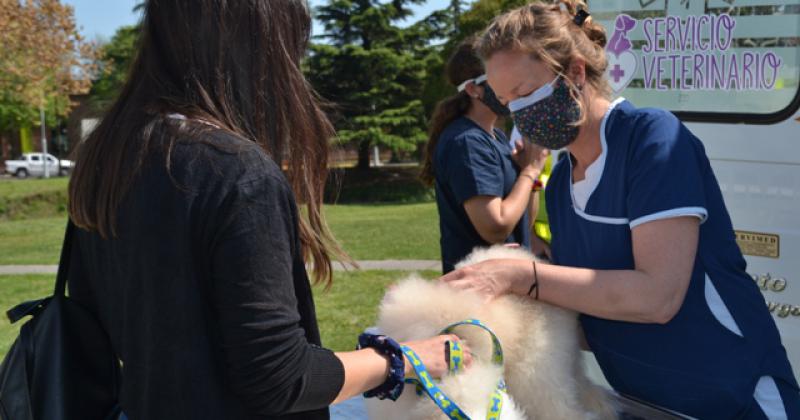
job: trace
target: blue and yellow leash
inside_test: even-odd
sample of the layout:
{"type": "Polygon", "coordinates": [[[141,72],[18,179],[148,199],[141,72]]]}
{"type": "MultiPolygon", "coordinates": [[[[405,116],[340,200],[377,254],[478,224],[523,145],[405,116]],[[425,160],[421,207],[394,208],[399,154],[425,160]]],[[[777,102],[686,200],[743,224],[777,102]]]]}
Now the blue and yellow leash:
{"type": "MultiPolygon", "coordinates": [[[[401,346],[402,351],[411,362],[418,379],[406,379],[406,383],[415,384],[420,394],[420,389],[425,392],[450,419],[457,420],[470,420],[469,416],[460,409],[457,404],[441,391],[415,352],[407,346],[401,346]]],[[[488,327],[476,319],[470,319],[452,324],[444,329],[440,334],[450,334],[457,326],[468,325],[476,326],[485,330],[491,335],[493,345],[492,362],[503,367],[503,354],[502,347],[498,338],[488,327]]],[[[498,420],[503,407],[503,395],[506,391],[506,385],[503,379],[501,378],[490,398],[486,420],[498,420]]],[[[449,366],[450,373],[455,373],[463,370],[464,360],[463,347],[457,342],[448,342],[450,355],[449,366]]]]}

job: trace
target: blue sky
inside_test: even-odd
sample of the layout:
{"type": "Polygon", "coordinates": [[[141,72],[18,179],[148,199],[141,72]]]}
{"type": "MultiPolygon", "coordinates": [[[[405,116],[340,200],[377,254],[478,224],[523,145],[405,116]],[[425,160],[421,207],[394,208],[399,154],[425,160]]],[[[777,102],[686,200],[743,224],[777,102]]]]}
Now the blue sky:
{"type": "Polygon", "coordinates": [[[90,40],[94,40],[99,36],[107,40],[111,38],[118,27],[133,24],[137,22],[139,16],[131,12],[138,0],[64,0],[64,3],[74,6],[77,23],[82,29],[82,34],[90,40]]]}
{"type": "MultiPolygon", "coordinates": [[[[99,37],[107,40],[111,38],[118,27],[133,24],[138,21],[139,16],[131,11],[138,0],[63,0],[74,7],[78,25],[82,27],[82,33],[86,38],[93,40],[99,37]]],[[[415,7],[415,18],[424,17],[432,11],[444,7],[449,4],[449,0],[428,0],[425,4],[415,7]]],[[[309,0],[312,7],[325,3],[325,0],[309,0]]],[[[315,25],[315,34],[322,29],[315,25]]],[[[411,18],[408,23],[414,22],[411,18]]]]}

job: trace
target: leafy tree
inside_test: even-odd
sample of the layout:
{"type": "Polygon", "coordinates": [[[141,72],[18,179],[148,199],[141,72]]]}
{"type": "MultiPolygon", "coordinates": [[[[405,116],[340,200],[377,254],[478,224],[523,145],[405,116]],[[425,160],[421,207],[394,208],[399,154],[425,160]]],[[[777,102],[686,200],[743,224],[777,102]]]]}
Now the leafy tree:
{"type": "Polygon", "coordinates": [[[412,15],[409,5],[420,4],[425,0],[395,0],[385,3],[374,0],[329,0],[327,4],[316,9],[316,18],[324,25],[325,33],[321,37],[329,42],[315,44],[307,61],[307,76],[319,93],[334,105],[334,119],[341,142],[356,144],[359,152],[358,169],[369,168],[369,146],[380,145],[390,148],[393,152],[415,150],[418,144],[425,141],[425,110],[421,98],[427,76],[428,62],[431,58],[430,38],[441,35],[444,18],[442,14],[436,14],[408,28],[401,28],[396,24],[412,15]]]}
{"type": "Polygon", "coordinates": [[[57,118],[66,116],[73,105],[69,97],[73,94],[85,93],[90,88],[96,54],[94,45],[85,41],[78,32],[72,7],[63,4],[58,0],[0,0],[0,80],[0,135],[10,129],[38,125],[40,108],[46,108],[49,124],[55,124],[57,118]]]}
{"type": "Polygon", "coordinates": [[[494,17],[507,11],[524,5],[530,3],[530,0],[477,0],[463,13],[458,18],[456,35],[451,39],[451,43],[457,43],[469,36],[480,32],[487,26],[494,17]]]}
{"type": "MultiPolygon", "coordinates": [[[[131,66],[135,58],[136,50],[142,28],[140,24],[124,26],[118,28],[111,40],[100,47],[100,58],[97,65],[101,70],[97,79],[94,83],[90,94],[94,105],[98,108],[104,108],[114,100],[121,90],[128,75],[131,66]]],[[[136,3],[132,10],[136,15],[144,12],[146,5],[145,0],[136,3]]]]}
{"type": "Polygon", "coordinates": [[[139,37],[140,29],[137,25],[120,27],[109,42],[100,47],[100,59],[98,65],[101,70],[97,79],[94,83],[90,94],[95,105],[99,107],[104,107],[118,95],[125,81],[136,52],[136,47],[139,37]]]}

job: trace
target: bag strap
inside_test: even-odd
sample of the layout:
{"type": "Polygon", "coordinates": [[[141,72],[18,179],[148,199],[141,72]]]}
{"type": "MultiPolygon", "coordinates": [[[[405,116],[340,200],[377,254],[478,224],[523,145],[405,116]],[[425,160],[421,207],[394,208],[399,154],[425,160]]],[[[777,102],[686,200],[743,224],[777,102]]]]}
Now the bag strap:
{"type": "MultiPolygon", "coordinates": [[[[60,261],[58,269],[53,297],[65,297],[66,293],[66,286],[73,240],[76,228],[70,218],[67,224],[65,235],[62,247],[60,261]]],[[[36,316],[46,305],[50,301],[51,297],[34,300],[22,303],[7,311],[6,314],[12,324],[29,315],[36,316]]]]}
{"type": "Polygon", "coordinates": [[[74,239],[76,227],[75,226],[71,219],[69,219],[67,225],[64,239],[62,247],[60,260],[56,280],[54,292],[54,296],[59,296],[64,297],[66,293],[66,289],[67,279],[71,257],[72,246],[74,239]]]}

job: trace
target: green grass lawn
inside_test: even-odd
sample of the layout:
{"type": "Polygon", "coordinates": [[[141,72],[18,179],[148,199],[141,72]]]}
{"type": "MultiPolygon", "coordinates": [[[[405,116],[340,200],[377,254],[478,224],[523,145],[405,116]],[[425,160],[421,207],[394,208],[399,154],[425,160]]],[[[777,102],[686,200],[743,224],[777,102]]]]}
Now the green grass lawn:
{"type": "Polygon", "coordinates": [[[13,179],[0,179],[0,197],[9,199],[13,199],[37,194],[55,192],[66,191],[69,180],[69,177],[55,177],[47,179],[31,178],[23,180],[13,179]]]}
{"type": "Polygon", "coordinates": [[[67,200],[67,187],[69,179],[65,177],[42,179],[37,178],[21,180],[4,178],[0,180],[0,221],[54,217],[66,214],[67,200]]]}
{"type": "MultiPolygon", "coordinates": [[[[433,260],[439,258],[439,244],[438,216],[435,203],[384,205],[331,205],[325,206],[328,222],[337,238],[351,257],[360,260],[408,259],[424,259],[433,260]]],[[[38,219],[0,221],[0,265],[57,264],[66,221],[64,216],[38,219]]]]}
{"type": "Polygon", "coordinates": [[[0,314],[3,314],[0,318],[0,358],[4,356],[17,336],[20,327],[24,321],[11,325],[4,313],[18,304],[26,301],[45,297],[52,294],[54,285],[54,276],[44,275],[27,275],[25,276],[0,276],[0,314]]]}
{"type": "MultiPolygon", "coordinates": [[[[353,350],[357,342],[357,337],[367,327],[374,325],[377,315],[377,306],[384,294],[386,287],[404,277],[408,273],[396,271],[356,271],[345,273],[341,272],[336,274],[334,284],[330,291],[325,292],[318,287],[315,291],[315,300],[317,308],[317,316],[320,326],[323,344],[328,348],[338,351],[344,351],[353,350]]],[[[423,276],[427,278],[434,278],[439,274],[435,272],[422,272],[423,276]]]]}
{"type": "MultiPolygon", "coordinates": [[[[324,345],[336,351],[345,351],[354,349],[358,334],[365,328],[374,324],[377,314],[377,306],[387,286],[403,277],[406,273],[393,271],[360,271],[362,272],[337,273],[334,285],[328,293],[319,288],[315,288],[315,299],[317,307],[317,315],[324,345]]],[[[30,275],[26,276],[0,276],[0,311],[4,312],[19,303],[29,300],[49,296],[52,292],[54,276],[46,275],[30,275]]],[[[0,320],[0,359],[4,356],[18,334],[19,327],[24,320],[12,326],[4,316],[0,320]]],[[[436,277],[434,272],[422,273],[429,278],[436,277]]]]}
{"type": "Polygon", "coordinates": [[[326,216],[333,232],[344,248],[353,258],[361,260],[410,259],[436,260],[440,258],[438,215],[435,203],[424,203],[420,204],[396,205],[346,205],[326,206],[326,216]]]}
{"type": "Polygon", "coordinates": [[[0,265],[24,265],[47,264],[57,264],[66,225],[66,217],[56,217],[39,219],[4,221],[0,222],[0,265]]]}

